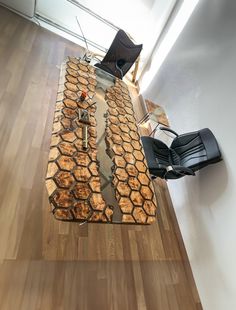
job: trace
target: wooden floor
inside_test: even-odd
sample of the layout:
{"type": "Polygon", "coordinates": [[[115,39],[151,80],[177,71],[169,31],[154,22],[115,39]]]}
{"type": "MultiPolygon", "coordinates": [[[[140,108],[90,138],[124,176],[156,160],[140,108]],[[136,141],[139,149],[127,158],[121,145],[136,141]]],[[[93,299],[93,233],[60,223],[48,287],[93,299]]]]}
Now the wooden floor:
{"type": "Polygon", "coordinates": [[[38,309],[83,310],[185,310],[202,309],[185,252],[166,185],[158,180],[156,184],[159,206],[157,223],[149,227],[94,224],[80,226],[76,223],[62,223],[55,220],[50,211],[44,180],[47,164],[51,130],[60,64],[67,55],[78,56],[82,53],[81,48],[0,7],[0,156],[1,171],[0,178],[0,196],[1,200],[0,215],[0,310],[34,310],[38,309]]]}

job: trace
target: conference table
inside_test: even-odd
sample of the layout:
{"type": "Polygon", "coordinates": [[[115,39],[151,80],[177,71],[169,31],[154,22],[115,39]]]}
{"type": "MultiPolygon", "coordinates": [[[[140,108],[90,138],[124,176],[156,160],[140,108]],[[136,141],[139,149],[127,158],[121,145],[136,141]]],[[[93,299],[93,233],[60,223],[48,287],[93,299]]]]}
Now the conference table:
{"type": "Polygon", "coordinates": [[[70,221],[94,223],[151,224],[156,220],[157,203],[152,182],[147,165],[128,87],[123,81],[110,75],[104,71],[89,64],[80,58],[68,57],[61,67],[52,131],[46,179],[46,185],[53,214],[56,219],[64,221],[70,221]]]}

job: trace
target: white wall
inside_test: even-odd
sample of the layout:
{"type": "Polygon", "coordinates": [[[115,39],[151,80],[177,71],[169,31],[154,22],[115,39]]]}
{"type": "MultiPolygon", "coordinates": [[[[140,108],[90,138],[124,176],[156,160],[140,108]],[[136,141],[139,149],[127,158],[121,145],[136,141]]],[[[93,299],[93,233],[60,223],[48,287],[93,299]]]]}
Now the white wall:
{"type": "Polygon", "coordinates": [[[236,1],[230,0],[200,0],[198,5],[176,43],[167,57],[159,72],[143,96],[163,105],[169,117],[172,128],[181,133],[208,127],[213,131],[219,143],[223,155],[224,161],[201,170],[195,177],[186,177],[182,179],[168,182],[168,186],[170,191],[178,220],[202,302],[204,310],[236,310],[236,180],[236,145],[235,141],[236,123],[236,18],[236,1]]]}
{"type": "Polygon", "coordinates": [[[15,10],[24,15],[26,15],[29,17],[33,17],[34,13],[35,4],[35,0],[1,0],[0,3],[1,4],[5,5],[10,8],[15,10]]]}

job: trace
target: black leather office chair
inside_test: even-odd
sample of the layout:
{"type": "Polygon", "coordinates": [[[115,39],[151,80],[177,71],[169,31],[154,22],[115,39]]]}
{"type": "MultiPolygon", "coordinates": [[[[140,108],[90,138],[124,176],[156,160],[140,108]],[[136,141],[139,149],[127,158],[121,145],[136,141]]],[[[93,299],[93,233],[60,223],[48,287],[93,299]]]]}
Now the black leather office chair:
{"type": "Polygon", "coordinates": [[[186,175],[195,175],[196,171],[210,164],[218,162],[222,160],[220,151],[216,139],[211,131],[207,128],[194,132],[179,135],[174,131],[168,128],[160,127],[161,130],[170,132],[176,136],[173,140],[170,147],[161,141],[157,139],[147,136],[141,138],[143,144],[144,150],[150,173],[154,178],[157,177],[168,179],[175,179],[180,178],[186,175]]]}
{"type": "Polygon", "coordinates": [[[121,79],[122,79],[129,70],[135,61],[138,57],[142,49],[142,44],[138,45],[134,44],[123,30],[119,30],[116,35],[107,53],[101,63],[96,63],[95,66],[102,69],[107,72],[121,79]]]}

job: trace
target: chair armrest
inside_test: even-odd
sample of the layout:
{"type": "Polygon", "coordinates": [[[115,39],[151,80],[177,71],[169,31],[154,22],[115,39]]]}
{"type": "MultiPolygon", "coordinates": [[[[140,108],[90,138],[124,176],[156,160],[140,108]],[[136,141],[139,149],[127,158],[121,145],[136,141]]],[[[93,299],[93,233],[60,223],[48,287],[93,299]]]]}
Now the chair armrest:
{"type": "Polygon", "coordinates": [[[191,168],[189,168],[182,166],[176,165],[171,166],[173,167],[174,171],[178,172],[179,173],[187,174],[188,175],[193,175],[194,177],[195,173],[191,168]]]}
{"type": "Polygon", "coordinates": [[[174,174],[179,177],[187,175],[193,175],[194,177],[195,173],[192,169],[182,166],[176,165],[172,165],[174,166],[170,166],[166,167],[166,172],[164,176],[165,179],[168,179],[168,174],[172,175],[174,174]]]}
{"type": "Polygon", "coordinates": [[[161,169],[165,169],[167,172],[172,171],[173,171],[182,175],[193,175],[194,177],[195,173],[191,168],[183,167],[185,166],[175,165],[169,165],[169,166],[161,164],[158,164],[154,167],[161,169]]]}
{"type": "Polygon", "coordinates": [[[178,137],[178,133],[177,133],[173,130],[169,128],[165,127],[159,127],[160,130],[169,132],[173,134],[177,137],[178,137]]]}

